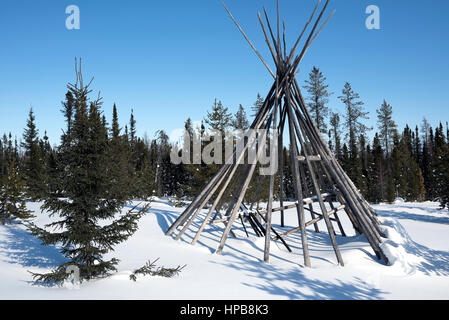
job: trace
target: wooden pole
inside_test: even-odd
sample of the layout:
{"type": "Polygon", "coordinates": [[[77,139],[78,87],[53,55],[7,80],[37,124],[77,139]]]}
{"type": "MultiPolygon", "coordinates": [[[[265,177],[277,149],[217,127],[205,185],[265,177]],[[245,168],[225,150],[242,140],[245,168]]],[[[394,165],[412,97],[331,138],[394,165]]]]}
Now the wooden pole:
{"type": "MultiPolygon", "coordinates": [[[[300,133],[296,120],[301,120],[293,118],[293,114],[290,110],[291,114],[292,120],[295,129],[297,133],[299,142],[303,151],[305,155],[305,160],[312,180],[316,195],[317,195],[319,204],[324,217],[324,218],[328,231],[338,262],[341,266],[345,266],[340,252],[337,243],[332,224],[328,216],[327,210],[321,196],[321,192],[318,184],[316,178],[315,173],[311,164],[311,162],[308,157],[309,156],[300,133]]],[[[294,103],[289,100],[290,105],[294,103]]],[[[289,95],[286,96],[289,98],[289,95]]]]}
{"type": "MultiPolygon", "coordinates": [[[[279,136],[279,188],[279,192],[280,206],[283,207],[284,191],[283,192],[284,176],[284,164],[283,143],[283,127],[282,129],[279,136]]],[[[280,214],[281,219],[280,223],[281,227],[285,227],[285,219],[284,214],[285,216],[284,210],[281,210],[281,216],[280,214]]]]}
{"type": "MultiPolygon", "coordinates": [[[[269,190],[268,205],[266,217],[266,229],[265,240],[264,257],[264,261],[268,263],[269,261],[269,255],[271,240],[271,225],[273,202],[273,197],[274,181],[276,176],[276,172],[273,172],[270,176],[269,186],[269,190]]],[[[274,117],[273,122],[273,134],[277,134],[277,113],[278,111],[279,101],[276,97],[275,101],[275,105],[273,113],[274,117]]],[[[277,156],[277,150],[270,150],[270,167],[274,165],[272,161],[276,161],[275,157],[277,156]]],[[[279,79],[277,76],[276,81],[276,94],[279,90],[279,79]]],[[[278,139],[274,139],[277,137],[272,137],[271,141],[275,144],[278,144],[278,139]]],[[[278,55],[279,59],[281,57],[278,55]]]]}
{"type": "MultiPolygon", "coordinates": [[[[317,145],[322,153],[321,155],[331,170],[330,171],[341,192],[343,193],[345,198],[348,202],[348,205],[353,208],[352,211],[359,222],[361,227],[377,256],[388,263],[388,259],[381,250],[379,244],[381,240],[376,235],[374,227],[366,219],[363,206],[365,202],[356,200],[357,195],[353,193],[355,191],[352,188],[350,179],[345,176],[344,172],[339,165],[337,161],[333,158],[330,150],[323,140],[316,127],[312,126],[312,135],[316,139],[317,145]],[[325,153],[322,148],[326,150],[325,153]]],[[[294,81],[295,89],[295,97],[303,113],[307,119],[306,123],[308,122],[313,123],[309,113],[300,94],[299,86],[296,80],[294,81]]]]}
{"type": "Polygon", "coordinates": [[[222,3],[222,4],[235,24],[244,37],[250,45],[262,62],[275,80],[276,76],[275,75],[263,58],[259,52],[248,38],[243,30],[234,18],[231,13],[223,2],[222,3]]]}
{"type": "MultiPolygon", "coordinates": [[[[187,219],[192,215],[193,211],[199,204],[199,203],[205,196],[213,187],[217,181],[225,172],[230,165],[228,163],[228,158],[225,163],[217,172],[209,182],[203,189],[200,193],[191,203],[186,209],[170,227],[166,233],[167,236],[174,232],[178,226],[184,224],[187,219]]],[[[273,84],[261,110],[254,120],[250,128],[253,129],[259,128],[268,115],[272,104],[274,100],[273,96],[275,88],[275,84],[273,84]]],[[[248,145],[246,145],[244,149],[241,153],[236,160],[238,164],[244,155],[248,145]]],[[[232,160],[236,154],[235,150],[231,156],[232,160]]],[[[252,130],[250,138],[256,133],[252,130]]]]}
{"type": "MultiPolygon", "coordinates": [[[[254,172],[256,165],[256,161],[252,164],[250,166],[249,172],[245,179],[238,197],[237,201],[233,207],[233,209],[226,227],[224,231],[218,248],[216,252],[217,254],[221,254],[223,249],[229,233],[232,225],[235,219],[245,194],[254,172]]],[[[257,158],[260,158],[261,153],[265,149],[260,147],[257,153],[257,158]]],[[[271,122],[267,124],[267,128],[270,128],[271,122]]],[[[266,136],[266,132],[264,132],[264,137],[266,136]]]]}
{"type": "MultiPolygon", "coordinates": [[[[210,192],[204,199],[200,205],[195,211],[194,213],[175,238],[175,240],[179,240],[185,232],[190,226],[193,222],[197,216],[213,195],[226,177],[226,173],[229,172],[230,168],[232,168],[232,166],[226,169],[226,171],[213,188],[210,192]]],[[[235,164],[234,167],[236,167],[235,164]]]]}
{"type": "MultiPolygon", "coordinates": [[[[294,185],[297,202],[297,210],[299,227],[301,231],[301,240],[303,248],[304,259],[304,263],[306,267],[311,267],[310,258],[305,223],[305,219],[303,203],[303,197],[300,177],[297,158],[298,154],[295,136],[293,130],[292,113],[290,103],[287,95],[287,101],[285,107],[287,108],[289,124],[290,143],[291,155],[291,159],[293,174],[294,185]]],[[[287,90],[287,94],[289,94],[287,90]]]]}
{"type": "MultiPolygon", "coordinates": [[[[216,199],[214,203],[210,209],[208,214],[206,218],[203,222],[198,231],[192,242],[192,244],[194,244],[198,241],[199,237],[212,213],[215,209],[222,196],[224,192],[228,186],[237,169],[239,163],[241,159],[244,155],[249,146],[249,144],[244,145],[244,149],[238,158],[236,162],[236,164],[233,168],[230,175],[224,185],[222,189],[216,199]]],[[[270,120],[267,121],[271,122],[270,120]]],[[[244,176],[243,174],[242,177],[244,176]]]]}

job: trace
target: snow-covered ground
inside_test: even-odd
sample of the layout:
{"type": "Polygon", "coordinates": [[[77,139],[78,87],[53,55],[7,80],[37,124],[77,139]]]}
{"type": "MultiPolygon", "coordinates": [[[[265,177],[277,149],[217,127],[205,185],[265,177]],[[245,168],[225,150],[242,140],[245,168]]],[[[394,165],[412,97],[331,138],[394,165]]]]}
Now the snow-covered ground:
{"type": "MultiPolygon", "coordinates": [[[[222,256],[213,253],[217,247],[223,225],[208,226],[196,246],[191,246],[190,242],[199,225],[197,220],[180,242],[164,235],[168,227],[182,212],[182,208],[174,208],[166,200],[155,200],[148,214],[141,220],[139,230],[127,241],[117,246],[110,256],[120,258],[119,272],[108,278],[84,283],[76,287],[41,287],[32,285],[30,271],[42,273],[60,264],[64,259],[55,247],[44,247],[21,226],[0,226],[0,299],[449,299],[449,212],[438,210],[438,203],[398,203],[390,205],[383,204],[374,206],[384,223],[385,232],[389,238],[383,245],[393,264],[389,266],[383,264],[376,259],[364,236],[355,236],[349,221],[344,214],[340,214],[349,237],[336,236],[346,267],[338,267],[327,232],[315,233],[312,226],[308,233],[311,255],[312,268],[304,268],[299,233],[286,238],[294,253],[289,253],[281,243],[273,242],[270,264],[263,263],[264,239],[256,237],[253,233],[247,238],[240,223],[236,223],[234,228],[237,238],[229,238],[222,256]],[[158,265],[168,266],[188,265],[177,278],[141,277],[135,282],[129,281],[129,274],[149,261],[159,257],[158,265]]],[[[45,213],[41,213],[37,203],[30,203],[29,208],[35,211],[37,224],[44,225],[50,221],[45,213]]],[[[287,226],[296,226],[297,222],[294,209],[286,212],[287,226]]],[[[279,213],[275,213],[273,220],[275,228],[279,231],[279,213]]],[[[325,230],[324,224],[320,222],[321,230],[325,230]]]]}

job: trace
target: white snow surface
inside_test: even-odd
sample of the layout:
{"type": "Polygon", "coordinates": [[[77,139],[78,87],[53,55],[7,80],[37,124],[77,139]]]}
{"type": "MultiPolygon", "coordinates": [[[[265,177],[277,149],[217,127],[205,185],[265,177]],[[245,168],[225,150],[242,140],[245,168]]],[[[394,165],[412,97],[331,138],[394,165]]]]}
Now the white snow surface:
{"type": "MultiPolygon", "coordinates": [[[[249,238],[245,233],[241,224],[237,221],[233,228],[237,238],[229,237],[222,255],[214,254],[219,242],[224,225],[208,225],[196,246],[189,245],[201,221],[197,218],[180,242],[164,235],[168,228],[184,209],[171,206],[165,199],[157,199],[152,202],[150,211],[139,221],[139,230],[127,241],[119,245],[106,258],[115,257],[119,259],[118,272],[107,278],[59,287],[46,287],[33,285],[31,276],[28,271],[44,273],[59,265],[64,259],[57,247],[41,245],[40,241],[30,235],[22,225],[0,226],[0,299],[186,299],[190,300],[235,299],[449,299],[449,214],[447,210],[439,210],[438,204],[433,202],[417,203],[396,202],[392,204],[382,204],[374,206],[383,224],[384,233],[387,237],[382,246],[392,265],[387,265],[377,260],[364,235],[356,236],[349,220],[343,212],[339,214],[348,237],[342,237],[336,225],[337,240],[345,263],[344,267],[338,266],[324,223],[319,223],[321,233],[315,233],[312,225],[308,230],[312,268],[304,268],[299,232],[289,236],[286,241],[292,249],[292,254],[279,242],[272,242],[270,263],[263,263],[264,239],[255,237],[248,224],[249,238]],[[173,278],[151,277],[138,277],[137,282],[130,281],[129,275],[148,261],[160,258],[156,265],[171,267],[187,264],[180,274],[173,278]]],[[[273,213],[273,223],[276,230],[281,231],[297,226],[297,216],[294,208],[286,211],[286,228],[280,228],[279,212],[273,213]]],[[[35,223],[42,226],[52,221],[45,212],[41,212],[39,203],[29,203],[28,207],[36,213],[35,223]]],[[[205,217],[206,210],[200,216],[205,217]]]]}

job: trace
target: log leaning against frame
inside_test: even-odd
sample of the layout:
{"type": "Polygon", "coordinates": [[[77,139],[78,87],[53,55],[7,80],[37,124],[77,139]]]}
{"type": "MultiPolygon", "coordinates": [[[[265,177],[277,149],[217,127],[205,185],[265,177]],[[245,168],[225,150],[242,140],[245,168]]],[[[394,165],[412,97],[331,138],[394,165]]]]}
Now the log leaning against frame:
{"type": "MultiPolygon", "coordinates": [[[[306,227],[314,225],[315,232],[319,232],[317,222],[324,220],[338,263],[343,266],[344,262],[338,246],[334,223],[338,228],[341,235],[346,237],[338,213],[344,210],[357,233],[364,234],[378,258],[388,263],[388,259],[381,249],[382,233],[379,222],[374,211],[363,197],[337,161],[314,123],[308,111],[296,79],[298,66],[314,40],[329,20],[333,13],[318,27],[329,4],[328,0],[320,10],[320,0],[315,7],[311,16],[288,55],[285,43],[285,25],[283,24],[282,43],[279,29],[279,2],[277,2],[277,31],[275,35],[264,7],[265,25],[260,12],[258,17],[265,39],[276,67],[276,73],[271,69],[224,4],[226,11],[274,79],[273,84],[251,126],[243,147],[235,149],[233,155],[216,173],[210,181],[167,231],[166,236],[178,232],[175,239],[179,240],[190,227],[195,219],[199,219],[201,223],[191,244],[196,243],[206,227],[211,224],[225,223],[225,227],[216,253],[221,254],[234,222],[242,223],[247,235],[246,222],[253,229],[256,235],[265,237],[264,261],[269,262],[270,246],[271,241],[281,240],[288,250],[292,251],[284,239],[290,234],[300,232],[305,267],[311,265],[306,227]],[[273,207],[276,172],[270,174],[268,187],[268,202],[266,210],[260,211],[252,208],[257,199],[247,208],[245,204],[245,196],[256,169],[257,163],[244,164],[243,160],[250,146],[249,141],[255,141],[257,129],[266,129],[262,135],[256,137],[262,142],[271,131],[272,139],[280,150],[270,152],[271,160],[278,161],[280,169],[279,185],[281,206],[277,208],[273,207]],[[284,167],[283,138],[286,128],[290,142],[290,155],[295,199],[294,204],[285,205],[283,173],[284,167]],[[273,212],[281,212],[281,226],[284,227],[284,210],[296,209],[299,226],[279,234],[271,224],[273,212]],[[310,29],[299,54],[295,56],[297,48],[309,28],[310,29]],[[206,217],[200,218],[200,212],[210,203],[206,217]],[[227,210],[223,216],[220,211],[224,206],[227,210]],[[306,221],[306,212],[311,216],[311,220],[306,221]],[[314,208],[313,203],[317,203],[318,210],[314,208]],[[313,21],[318,10],[318,17],[313,21]]],[[[263,183],[264,176],[260,176],[256,197],[263,183]]],[[[265,148],[259,148],[256,155],[260,157],[265,148]]]]}

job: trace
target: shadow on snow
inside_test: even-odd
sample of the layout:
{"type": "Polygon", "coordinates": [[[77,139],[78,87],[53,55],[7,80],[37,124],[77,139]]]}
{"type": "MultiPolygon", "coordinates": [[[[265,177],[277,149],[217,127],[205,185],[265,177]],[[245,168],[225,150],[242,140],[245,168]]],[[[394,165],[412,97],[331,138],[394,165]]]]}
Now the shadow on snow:
{"type": "MultiPolygon", "coordinates": [[[[395,211],[395,209],[389,208],[382,209],[377,207],[375,210],[381,216],[385,217],[389,217],[399,219],[405,219],[423,222],[445,224],[449,225],[449,216],[444,216],[438,217],[424,214],[420,214],[408,212],[407,213],[406,209],[411,209],[410,207],[404,206],[396,206],[400,211],[395,211]]],[[[427,209],[413,208],[414,209],[418,209],[424,213],[443,214],[448,212],[440,209],[425,208],[427,209]]]]}
{"type": "Polygon", "coordinates": [[[5,262],[19,264],[25,267],[56,268],[65,261],[64,256],[60,253],[58,249],[53,246],[43,246],[40,240],[34,237],[26,230],[25,230],[18,225],[12,225],[10,226],[3,226],[7,232],[3,235],[7,238],[0,240],[0,254],[6,258],[5,262]]]}
{"type": "Polygon", "coordinates": [[[358,300],[381,299],[383,294],[388,293],[377,288],[357,277],[353,277],[352,282],[344,282],[340,280],[330,281],[325,281],[306,277],[301,267],[295,267],[288,270],[276,268],[275,266],[264,263],[260,261],[253,261],[231,254],[235,258],[242,262],[230,263],[226,263],[227,266],[243,272],[248,276],[257,280],[253,283],[243,282],[242,284],[265,292],[268,294],[296,300],[305,299],[317,299],[350,300],[354,299],[358,300]]]}

